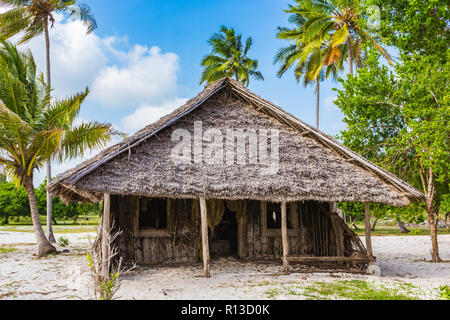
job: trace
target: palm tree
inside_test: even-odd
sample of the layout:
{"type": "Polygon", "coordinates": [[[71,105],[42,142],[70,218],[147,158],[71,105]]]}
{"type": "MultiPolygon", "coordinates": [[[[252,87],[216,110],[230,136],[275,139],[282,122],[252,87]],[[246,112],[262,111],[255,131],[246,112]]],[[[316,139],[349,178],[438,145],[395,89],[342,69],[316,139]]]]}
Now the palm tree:
{"type": "Polygon", "coordinates": [[[251,77],[260,80],[265,80],[259,70],[258,72],[258,61],[247,57],[248,52],[253,43],[252,37],[248,37],[243,46],[241,34],[236,35],[234,29],[222,26],[219,33],[213,35],[208,42],[212,47],[212,53],[204,57],[201,64],[204,68],[201,78],[200,84],[205,82],[208,84],[224,77],[233,77],[247,86],[251,77]]]}
{"type": "Polygon", "coordinates": [[[19,52],[14,45],[3,41],[0,47],[0,163],[6,176],[18,185],[24,185],[28,195],[32,220],[37,240],[38,254],[42,256],[56,251],[55,247],[48,241],[42,228],[38,212],[33,182],[34,171],[42,168],[46,162],[53,158],[57,158],[61,161],[83,155],[86,151],[103,146],[111,140],[112,135],[117,133],[112,131],[110,125],[94,122],[72,126],[79,112],[81,104],[88,94],[88,89],[69,98],[60,100],[52,99],[42,74],[37,76],[35,63],[31,52],[19,52]]]}
{"type": "Polygon", "coordinates": [[[328,52],[330,56],[347,56],[348,62],[349,74],[353,74],[353,64],[357,61],[357,57],[360,53],[361,45],[367,43],[380,52],[391,64],[390,55],[381,47],[376,38],[372,36],[367,25],[367,19],[360,1],[358,0],[296,0],[298,6],[291,6],[287,12],[303,17],[303,34],[304,40],[309,44],[304,48],[306,56],[311,51],[313,51],[322,46],[323,42],[330,40],[328,52]]]}
{"type": "MultiPolygon", "coordinates": [[[[46,53],[46,81],[49,89],[51,85],[50,43],[49,30],[52,28],[55,21],[54,16],[55,13],[61,13],[80,20],[86,25],[88,34],[98,27],[89,7],[83,4],[76,6],[76,0],[0,0],[0,6],[8,8],[8,11],[0,15],[0,37],[5,40],[19,33],[23,33],[19,44],[24,43],[44,33],[45,37],[46,53]]],[[[48,237],[51,242],[55,242],[52,227],[52,207],[51,195],[47,192],[47,219],[48,237]]],[[[51,183],[51,162],[47,162],[47,183],[51,183]]]]}
{"type": "Polygon", "coordinates": [[[303,86],[316,85],[315,94],[316,92],[316,128],[319,128],[320,89],[320,82],[327,78],[331,75],[335,81],[339,72],[343,70],[343,63],[340,55],[336,55],[330,54],[330,49],[329,42],[321,42],[309,49],[311,42],[315,42],[316,38],[306,42],[304,34],[304,25],[307,21],[302,15],[294,14],[289,18],[289,22],[295,24],[295,27],[291,29],[278,27],[277,37],[292,42],[290,45],[280,48],[276,54],[273,62],[281,64],[280,68],[277,74],[279,78],[288,70],[293,67],[296,80],[299,82],[303,77],[303,86]]]}

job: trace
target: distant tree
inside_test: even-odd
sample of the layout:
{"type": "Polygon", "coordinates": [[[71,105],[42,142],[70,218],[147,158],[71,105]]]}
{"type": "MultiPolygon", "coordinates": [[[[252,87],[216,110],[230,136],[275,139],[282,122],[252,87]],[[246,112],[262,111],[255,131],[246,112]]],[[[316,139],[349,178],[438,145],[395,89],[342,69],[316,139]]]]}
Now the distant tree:
{"type": "MultiPolygon", "coordinates": [[[[51,87],[50,40],[49,30],[53,27],[55,20],[54,15],[58,13],[68,15],[83,22],[87,29],[87,33],[90,33],[98,26],[88,6],[84,4],[76,5],[76,0],[0,0],[0,6],[5,7],[9,10],[4,13],[0,14],[0,38],[6,40],[15,35],[21,34],[19,45],[43,34],[44,32],[45,37],[46,59],[46,81],[49,92],[51,87]]],[[[52,218],[51,195],[47,192],[47,217],[48,237],[51,242],[55,242],[51,226],[52,218]]],[[[51,180],[51,162],[47,162],[47,178],[49,184],[51,180]]]]}
{"type": "Polygon", "coordinates": [[[30,215],[29,203],[26,191],[23,187],[16,188],[14,184],[4,180],[0,182],[0,215],[3,219],[2,224],[8,224],[10,218],[26,217],[30,215]]]}
{"type": "Polygon", "coordinates": [[[450,106],[449,83],[450,65],[448,61],[444,64],[432,57],[402,55],[402,61],[395,66],[395,74],[386,67],[379,65],[376,54],[372,53],[367,67],[360,70],[357,77],[350,76],[343,84],[343,89],[338,91],[338,97],[335,103],[344,112],[344,121],[348,128],[342,132],[340,137],[347,146],[403,178],[424,192],[426,199],[425,209],[431,233],[433,262],[440,262],[437,238],[437,224],[441,200],[445,194],[449,194],[449,160],[448,156],[450,131],[450,106]]]}
{"type": "Polygon", "coordinates": [[[88,94],[88,90],[66,99],[51,101],[51,97],[42,76],[37,76],[35,63],[31,52],[23,53],[10,43],[3,41],[0,50],[0,162],[7,177],[18,185],[25,187],[29,200],[31,215],[37,240],[38,254],[40,256],[57,251],[55,247],[47,240],[40,221],[33,181],[34,171],[41,168],[48,161],[52,158],[57,158],[61,161],[72,158],[82,156],[89,150],[101,147],[110,141],[114,132],[109,124],[103,124],[95,122],[83,123],[77,126],[72,125],[78,115],[82,103],[88,94]]]}
{"type": "MultiPolygon", "coordinates": [[[[59,218],[57,219],[67,220],[72,219],[74,223],[75,223],[80,215],[86,216],[87,213],[93,213],[98,212],[98,204],[85,204],[76,202],[72,202],[68,204],[63,203],[61,199],[57,197],[52,197],[53,218],[59,218]]],[[[46,181],[43,181],[36,190],[36,194],[37,204],[39,212],[45,212],[47,203],[46,198],[46,181]]]]}
{"type": "Polygon", "coordinates": [[[212,48],[212,52],[203,58],[201,64],[204,68],[201,78],[200,84],[204,83],[208,84],[225,77],[233,77],[247,87],[251,77],[260,80],[265,80],[259,70],[258,72],[258,61],[247,56],[248,52],[253,43],[252,37],[247,38],[244,45],[242,42],[242,34],[236,34],[234,29],[222,26],[219,33],[214,34],[208,41],[212,48]]]}

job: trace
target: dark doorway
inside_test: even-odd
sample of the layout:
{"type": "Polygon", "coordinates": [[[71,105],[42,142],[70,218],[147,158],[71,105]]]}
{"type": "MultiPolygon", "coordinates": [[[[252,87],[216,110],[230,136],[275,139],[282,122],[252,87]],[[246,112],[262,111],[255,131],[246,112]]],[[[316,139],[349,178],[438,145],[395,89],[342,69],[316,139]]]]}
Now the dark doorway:
{"type": "Polygon", "coordinates": [[[236,213],[226,208],[221,221],[214,229],[214,234],[211,238],[211,254],[212,258],[224,257],[229,256],[233,256],[237,255],[237,224],[236,213]]]}

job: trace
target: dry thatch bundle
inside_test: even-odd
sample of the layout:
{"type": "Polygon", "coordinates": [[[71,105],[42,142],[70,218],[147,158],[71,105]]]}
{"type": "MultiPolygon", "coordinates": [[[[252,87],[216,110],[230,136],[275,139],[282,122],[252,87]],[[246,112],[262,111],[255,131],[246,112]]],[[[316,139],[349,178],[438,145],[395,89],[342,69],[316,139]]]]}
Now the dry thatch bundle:
{"type": "MultiPolygon", "coordinates": [[[[240,199],[279,201],[354,201],[383,203],[399,206],[407,205],[412,201],[422,201],[424,197],[421,193],[394,175],[379,167],[342,145],[333,138],[299,120],[279,107],[265,100],[243,87],[240,83],[226,77],[208,86],[199,95],[168,115],[119,143],[103,151],[95,157],[60,175],[47,187],[50,192],[66,201],[101,202],[103,193],[172,198],[199,198],[235,200],[240,199]],[[280,133],[279,170],[269,177],[261,173],[261,164],[251,164],[250,158],[244,165],[214,164],[176,164],[171,159],[171,152],[176,144],[170,136],[177,127],[191,130],[200,120],[204,128],[237,129],[277,129],[280,133]]],[[[221,146],[214,140],[211,144],[214,149],[221,146]]]]}

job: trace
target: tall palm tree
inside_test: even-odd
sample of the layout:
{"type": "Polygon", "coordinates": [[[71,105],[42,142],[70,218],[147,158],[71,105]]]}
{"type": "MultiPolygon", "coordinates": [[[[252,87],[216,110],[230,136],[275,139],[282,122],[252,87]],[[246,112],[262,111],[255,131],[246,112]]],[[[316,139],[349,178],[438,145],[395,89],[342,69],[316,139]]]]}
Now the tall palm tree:
{"type": "Polygon", "coordinates": [[[52,99],[42,74],[37,76],[35,63],[31,52],[19,52],[14,45],[3,41],[0,47],[0,164],[8,178],[25,187],[29,199],[31,215],[36,236],[39,256],[54,252],[55,248],[47,239],[41,225],[34,190],[33,179],[34,171],[42,168],[46,162],[53,158],[57,158],[61,161],[79,156],[92,149],[102,147],[111,140],[112,135],[116,134],[109,125],[95,122],[85,123],[76,126],[72,125],[78,114],[82,103],[88,94],[88,89],[69,98],[60,100],[52,99]]]}
{"type": "Polygon", "coordinates": [[[303,26],[303,35],[304,39],[308,44],[304,49],[304,54],[307,56],[309,51],[313,51],[322,46],[323,42],[330,40],[328,52],[330,56],[347,56],[348,64],[349,74],[353,74],[353,65],[360,54],[361,45],[365,44],[369,44],[378,51],[391,63],[390,56],[384,48],[378,43],[377,36],[372,36],[369,28],[367,24],[367,18],[362,4],[360,0],[296,0],[297,6],[291,6],[287,12],[303,17],[304,21],[303,26]]]}
{"type": "MultiPolygon", "coordinates": [[[[44,33],[45,37],[46,55],[46,81],[49,89],[51,86],[50,42],[49,30],[53,27],[55,21],[54,14],[59,13],[66,14],[83,22],[87,28],[87,33],[90,33],[98,26],[88,6],[83,4],[76,5],[76,0],[0,0],[0,6],[8,8],[8,11],[0,15],[0,37],[5,40],[17,34],[22,33],[19,44],[24,43],[44,33]]],[[[52,227],[52,207],[51,195],[47,192],[47,219],[48,237],[51,242],[55,242],[52,227]]],[[[51,162],[47,162],[47,183],[51,183],[51,162]]]]}
{"type": "Polygon", "coordinates": [[[277,74],[280,78],[289,68],[294,68],[294,74],[298,83],[303,77],[303,86],[316,85],[315,94],[316,92],[316,128],[319,128],[320,90],[320,82],[326,79],[330,76],[335,80],[339,72],[343,70],[343,63],[340,55],[336,55],[330,54],[331,49],[328,42],[324,41],[312,47],[314,48],[306,50],[315,39],[311,39],[308,43],[305,38],[304,25],[307,22],[306,17],[296,14],[290,16],[289,21],[295,25],[293,29],[279,27],[277,37],[292,42],[288,46],[280,48],[276,54],[273,62],[281,64],[280,68],[277,74]]]}
{"type": "Polygon", "coordinates": [[[258,61],[247,57],[248,52],[254,42],[251,37],[246,38],[245,45],[242,42],[242,34],[235,35],[235,29],[222,26],[219,33],[215,33],[208,42],[212,47],[212,52],[203,58],[201,64],[204,68],[201,78],[200,84],[204,83],[208,84],[224,77],[233,77],[247,86],[251,77],[260,80],[265,80],[259,70],[258,72],[258,61]]]}

